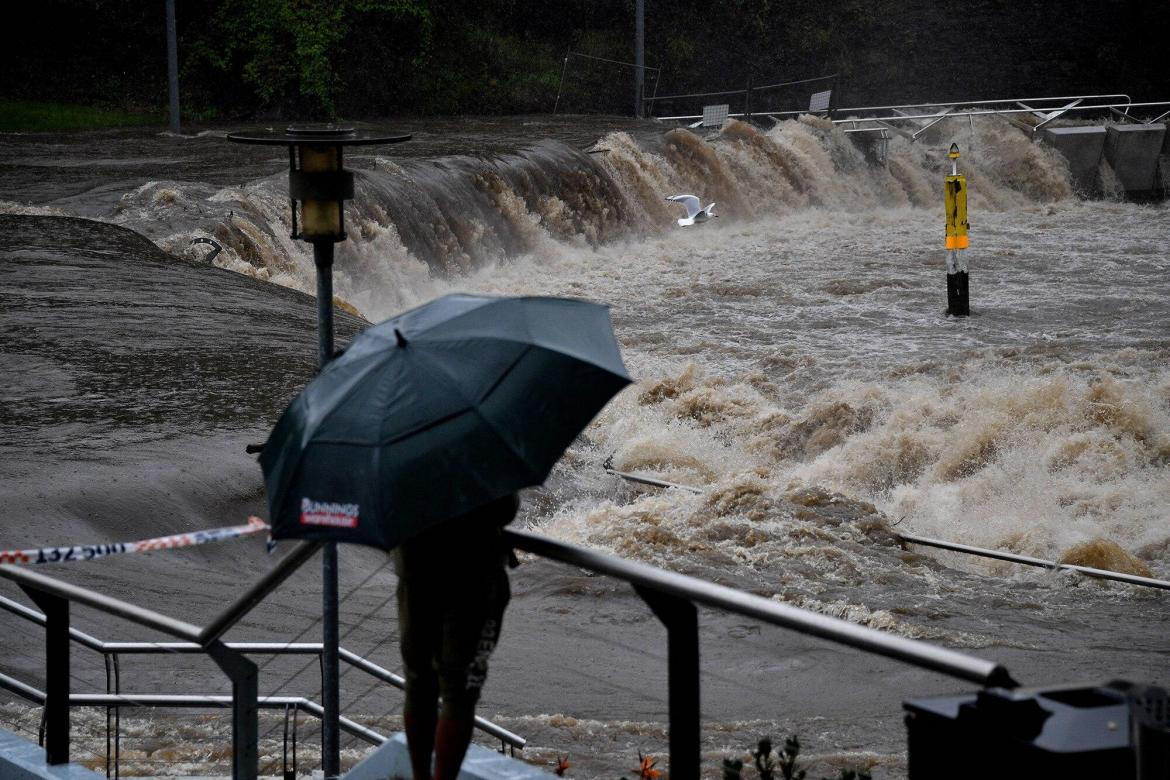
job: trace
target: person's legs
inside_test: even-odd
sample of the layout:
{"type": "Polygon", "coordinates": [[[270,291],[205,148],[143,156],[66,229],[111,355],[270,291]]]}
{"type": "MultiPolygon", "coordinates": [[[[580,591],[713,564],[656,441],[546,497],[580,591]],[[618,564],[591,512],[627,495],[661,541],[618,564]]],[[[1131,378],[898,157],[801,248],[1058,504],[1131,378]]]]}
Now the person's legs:
{"type": "Polygon", "coordinates": [[[404,727],[412,770],[412,775],[415,780],[431,780],[432,754],[434,750],[438,723],[437,708],[432,700],[429,710],[417,706],[409,710],[404,710],[404,727]]]}
{"type": "Polygon", "coordinates": [[[455,780],[469,745],[474,725],[474,711],[483,685],[486,680],[489,658],[499,639],[503,613],[511,595],[506,574],[502,567],[485,572],[478,582],[465,583],[463,600],[446,615],[443,627],[442,649],[438,671],[442,705],[435,742],[435,780],[455,780]]]}
{"type": "Polygon", "coordinates": [[[438,707],[439,683],[433,660],[437,656],[442,639],[442,623],[435,605],[427,603],[425,587],[407,586],[406,580],[400,579],[397,590],[400,638],[406,684],[403,717],[413,776],[416,780],[430,780],[432,759],[438,720],[438,707]]]}
{"type": "Polygon", "coordinates": [[[455,780],[459,773],[460,768],[469,746],[474,723],[473,714],[461,717],[439,717],[435,739],[435,767],[434,780],[455,780]]]}

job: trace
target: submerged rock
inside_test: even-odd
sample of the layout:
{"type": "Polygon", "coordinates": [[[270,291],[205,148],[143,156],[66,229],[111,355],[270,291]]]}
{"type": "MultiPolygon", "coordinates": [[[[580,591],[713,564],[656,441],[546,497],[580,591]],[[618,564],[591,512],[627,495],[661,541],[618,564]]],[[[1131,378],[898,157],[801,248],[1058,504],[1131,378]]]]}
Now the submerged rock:
{"type": "Polygon", "coordinates": [[[1141,561],[1128,553],[1114,542],[1099,538],[1073,546],[1064,552],[1059,561],[1062,564],[1083,566],[1146,577],[1152,577],[1152,571],[1141,561]]]}

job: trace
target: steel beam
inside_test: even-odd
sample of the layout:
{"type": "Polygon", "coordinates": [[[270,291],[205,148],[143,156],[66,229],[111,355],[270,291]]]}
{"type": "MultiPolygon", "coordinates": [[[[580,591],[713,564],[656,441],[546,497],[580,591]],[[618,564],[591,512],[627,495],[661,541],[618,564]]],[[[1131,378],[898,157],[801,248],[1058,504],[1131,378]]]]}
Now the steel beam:
{"type": "Polygon", "coordinates": [[[218,641],[206,647],[206,652],[230,679],[232,684],[232,780],[256,780],[258,773],[258,694],[257,665],[241,654],[231,650],[218,641]]]}
{"type": "Polygon", "coordinates": [[[670,777],[674,780],[698,780],[700,765],[700,680],[697,609],[688,599],[667,595],[651,588],[635,585],[636,591],[666,627],[668,634],[668,686],[670,777]]]}
{"type": "Polygon", "coordinates": [[[22,590],[45,614],[45,679],[44,722],[45,734],[44,745],[46,761],[49,765],[69,764],[70,722],[69,709],[70,673],[69,601],[61,596],[49,594],[34,587],[21,585],[22,590]]]}

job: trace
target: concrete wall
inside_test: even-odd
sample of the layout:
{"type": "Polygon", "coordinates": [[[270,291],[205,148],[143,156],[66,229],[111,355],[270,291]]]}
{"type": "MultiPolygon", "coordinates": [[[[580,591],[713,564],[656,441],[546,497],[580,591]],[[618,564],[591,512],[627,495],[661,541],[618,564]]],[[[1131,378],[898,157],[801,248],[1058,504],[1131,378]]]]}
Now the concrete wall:
{"type": "Polygon", "coordinates": [[[1108,127],[1105,146],[1105,158],[1113,169],[1127,194],[1141,197],[1153,195],[1160,186],[1157,177],[1158,158],[1166,140],[1166,125],[1160,123],[1147,125],[1121,125],[1108,127]]]}
{"type": "Polygon", "coordinates": [[[1104,150],[1107,133],[1105,126],[1078,126],[1074,127],[1045,127],[1041,132],[1041,139],[1061,152],[1068,162],[1074,187],[1083,194],[1094,195],[1100,191],[1099,166],[1104,150]]]}

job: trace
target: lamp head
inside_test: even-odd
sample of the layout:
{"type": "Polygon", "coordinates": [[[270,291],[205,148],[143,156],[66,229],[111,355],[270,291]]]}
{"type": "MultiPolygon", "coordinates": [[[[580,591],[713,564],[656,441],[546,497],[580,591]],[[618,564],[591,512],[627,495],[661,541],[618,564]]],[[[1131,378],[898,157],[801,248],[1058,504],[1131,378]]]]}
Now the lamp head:
{"type": "Polygon", "coordinates": [[[235,133],[227,135],[228,140],[240,143],[287,146],[289,153],[289,191],[292,210],[292,238],[313,242],[340,242],[346,239],[344,220],[344,201],[354,198],[354,174],[343,167],[343,149],[347,146],[396,143],[409,140],[411,135],[377,136],[357,133],[353,127],[330,124],[288,126],[284,134],[270,132],[259,134],[235,133]]]}

